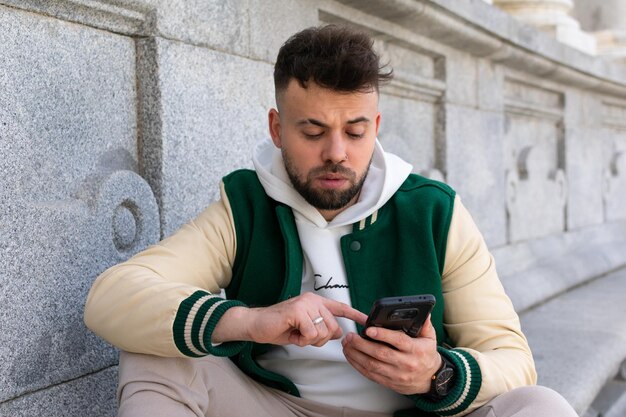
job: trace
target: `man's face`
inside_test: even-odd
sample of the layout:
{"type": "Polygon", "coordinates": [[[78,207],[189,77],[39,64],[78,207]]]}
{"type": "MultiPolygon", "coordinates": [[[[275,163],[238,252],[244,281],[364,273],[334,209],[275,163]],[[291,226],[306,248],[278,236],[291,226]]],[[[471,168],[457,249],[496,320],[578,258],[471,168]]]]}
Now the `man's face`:
{"type": "Polygon", "coordinates": [[[281,149],[286,169],[296,190],[328,220],[356,202],[367,173],[372,157],[380,120],[378,109],[378,94],[374,91],[367,93],[343,93],[323,88],[311,82],[303,89],[296,80],[291,80],[286,90],[279,94],[277,98],[279,111],[272,109],[269,114],[270,131],[274,144],[281,149]]]}

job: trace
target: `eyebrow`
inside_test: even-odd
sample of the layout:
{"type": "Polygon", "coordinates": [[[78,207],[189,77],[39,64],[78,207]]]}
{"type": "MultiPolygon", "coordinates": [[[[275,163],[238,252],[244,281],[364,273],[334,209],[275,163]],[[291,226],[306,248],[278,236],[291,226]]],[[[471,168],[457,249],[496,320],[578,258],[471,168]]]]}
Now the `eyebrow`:
{"type": "MultiPolygon", "coordinates": [[[[308,124],[312,124],[321,127],[326,128],[329,126],[328,125],[316,119],[308,118],[309,119],[304,119],[297,122],[297,126],[308,124]]],[[[364,116],[362,116],[347,121],[347,124],[356,124],[364,122],[368,123],[371,120],[364,116]]]]}

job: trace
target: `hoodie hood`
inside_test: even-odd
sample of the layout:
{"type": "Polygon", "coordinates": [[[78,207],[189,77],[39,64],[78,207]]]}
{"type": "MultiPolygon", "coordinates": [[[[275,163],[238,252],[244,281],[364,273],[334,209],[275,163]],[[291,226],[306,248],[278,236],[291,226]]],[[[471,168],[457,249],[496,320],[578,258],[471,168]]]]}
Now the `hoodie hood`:
{"type": "Polygon", "coordinates": [[[291,207],[298,214],[320,228],[332,228],[352,224],[372,214],[386,203],[406,179],[411,172],[412,166],[397,156],[384,151],[380,143],[376,140],[372,161],[364,184],[357,202],[340,213],[331,221],[327,222],[318,210],[307,202],[294,188],[285,169],[281,152],[270,140],[264,140],[254,149],[253,163],[259,179],[267,194],[272,198],[291,207]]]}

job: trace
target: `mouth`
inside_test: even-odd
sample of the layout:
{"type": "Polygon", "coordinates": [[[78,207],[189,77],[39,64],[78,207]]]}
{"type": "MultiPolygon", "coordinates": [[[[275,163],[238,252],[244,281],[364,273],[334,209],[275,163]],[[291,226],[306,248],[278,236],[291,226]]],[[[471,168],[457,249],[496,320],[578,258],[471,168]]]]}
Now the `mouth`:
{"type": "Polygon", "coordinates": [[[317,180],[323,188],[332,189],[340,188],[341,187],[348,182],[348,179],[341,175],[337,174],[324,174],[326,175],[318,176],[317,180]]]}
{"type": "Polygon", "coordinates": [[[325,174],[320,176],[319,179],[326,180],[346,180],[345,176],[338,174],[333,173],[331,174],[325,174]]]}

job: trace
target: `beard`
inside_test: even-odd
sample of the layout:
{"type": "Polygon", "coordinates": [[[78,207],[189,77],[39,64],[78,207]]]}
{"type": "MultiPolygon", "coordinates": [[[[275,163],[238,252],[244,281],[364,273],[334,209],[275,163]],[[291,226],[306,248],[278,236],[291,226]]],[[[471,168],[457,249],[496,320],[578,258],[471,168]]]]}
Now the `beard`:
{"type": "Polygon", "coordinates": [[[345,167],[340,164],[327,163],[326,165],[314,168],[309,171],[304,181],[300,180],[300,173],[283,147],[281,150],[285,167],[291,182],[298,193],[310,204],[314,207],[321,210],[337,210],[346,207],[352,200],[356,196],[360,193],[367,175],[371,161],[371,159],[366,170],[360,177],[352,170],[345,167]],[[350,187],[344,190],[334,189],[317,189],[313,186],[315,179],[328,173],[339,174],[348,180],[350,187]]]}

